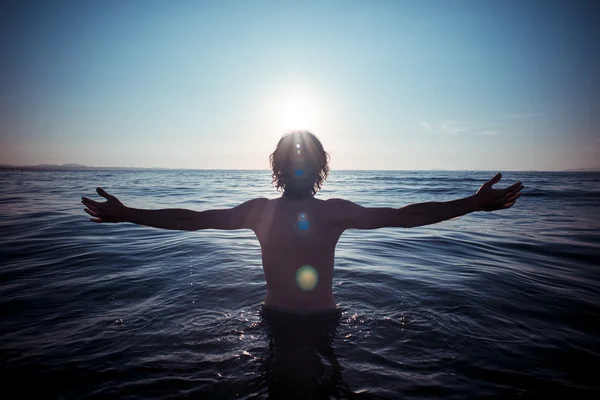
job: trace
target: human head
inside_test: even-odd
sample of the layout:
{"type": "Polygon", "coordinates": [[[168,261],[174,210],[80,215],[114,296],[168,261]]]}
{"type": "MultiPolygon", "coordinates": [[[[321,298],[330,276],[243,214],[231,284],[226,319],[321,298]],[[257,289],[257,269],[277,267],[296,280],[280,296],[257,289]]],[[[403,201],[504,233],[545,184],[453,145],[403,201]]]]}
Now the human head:
{"type": "Polygon", "coordinates": [[[318,138],[313,134],[307,131],[296,130],[285,134],[279,141],[275,150],[270,156],[273,182],[278,190],[282,190],[284,194],[296,197],[309,197],[317,193],[320,189],[329,172],[329,156],[318,138]]]}

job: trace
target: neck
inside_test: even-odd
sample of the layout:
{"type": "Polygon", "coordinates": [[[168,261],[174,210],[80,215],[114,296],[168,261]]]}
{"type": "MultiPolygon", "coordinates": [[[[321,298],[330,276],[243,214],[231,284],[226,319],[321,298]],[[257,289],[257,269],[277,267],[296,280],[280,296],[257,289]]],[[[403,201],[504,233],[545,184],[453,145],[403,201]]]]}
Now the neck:
{"type": "Polygon", "coordinates": [[[288,189],[283,192],[282,197],[286,198],[297,199],[308,199],[314,197],[314,195],[309,191],[298,192],[291,190],[288,189]]]}

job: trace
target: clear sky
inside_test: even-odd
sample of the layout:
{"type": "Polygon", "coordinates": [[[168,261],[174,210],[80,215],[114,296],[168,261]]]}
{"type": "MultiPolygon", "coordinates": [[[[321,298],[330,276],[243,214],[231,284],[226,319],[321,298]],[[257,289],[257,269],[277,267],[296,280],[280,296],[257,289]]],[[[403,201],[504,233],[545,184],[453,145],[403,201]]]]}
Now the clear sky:
{"type": "Polygon", "coordinates": [[[254,169],[268,168],[268,157],[281,135],[291,128],[306,128],[318,135],[332,158],[332,169],[426,169],[549,170],[600,166],[600,2],[594,1],[294,1],[53,1],[0,3],[0,163],[20,165],[78,163],[95,166],[254,169]]]}

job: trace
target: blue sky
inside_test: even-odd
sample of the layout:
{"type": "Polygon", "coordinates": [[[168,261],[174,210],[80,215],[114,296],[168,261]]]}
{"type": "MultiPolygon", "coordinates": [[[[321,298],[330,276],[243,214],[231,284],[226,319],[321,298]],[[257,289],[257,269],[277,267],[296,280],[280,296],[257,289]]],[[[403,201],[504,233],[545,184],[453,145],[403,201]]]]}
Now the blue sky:
{"type": "Polygon", "coordinates": [[[79,163],[88,165],[187,168],[268,168],[268,157],[280,136],[289,129],[306,128],[318,135],[332,158],[332,169],[426,169],[549,170],[600,166],[600,50],[594,38],[600,37],[598,2],[538,1],[216,1],[177,1],[24,1],[0,4],[0,163],[23,165],[46,163],[79,163]]]}

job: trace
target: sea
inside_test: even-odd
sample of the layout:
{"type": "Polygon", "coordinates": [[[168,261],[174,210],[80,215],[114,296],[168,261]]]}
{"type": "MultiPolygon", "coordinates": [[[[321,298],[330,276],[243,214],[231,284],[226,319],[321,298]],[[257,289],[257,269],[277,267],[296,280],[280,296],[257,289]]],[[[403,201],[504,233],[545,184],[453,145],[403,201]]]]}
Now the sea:
{"type": "MultiPolygon", "coordinates": [[[[99,185],[129,206],[148,209],[183,208],[198,210],[232,207],[254,197],[278,198],[268,170],[0,170],[0,378],[3,398],[105,399],[269,399],[324,398],[392,399],[567,398],[600,398],[600,172],[505,172],[497,188],[523,181],[523,195],[512,208],[492,213],[480,212],[425,227],[346,231],[337,245],[333,291],[342,315],[324,345],[281,348],[273,345],[273,334],[261,312],[266,291],[259,244],[251,230],[185,232],[161,230],[129,224],[97,224],[90,221],[80,202],[82,195],[101,201],[94,191],[99,185]]],[[[498,171],[332,171],[317,198],[344,198],[365,206],[398,207],[415,202],[451,200],[471,195],[498,171]]]]}

